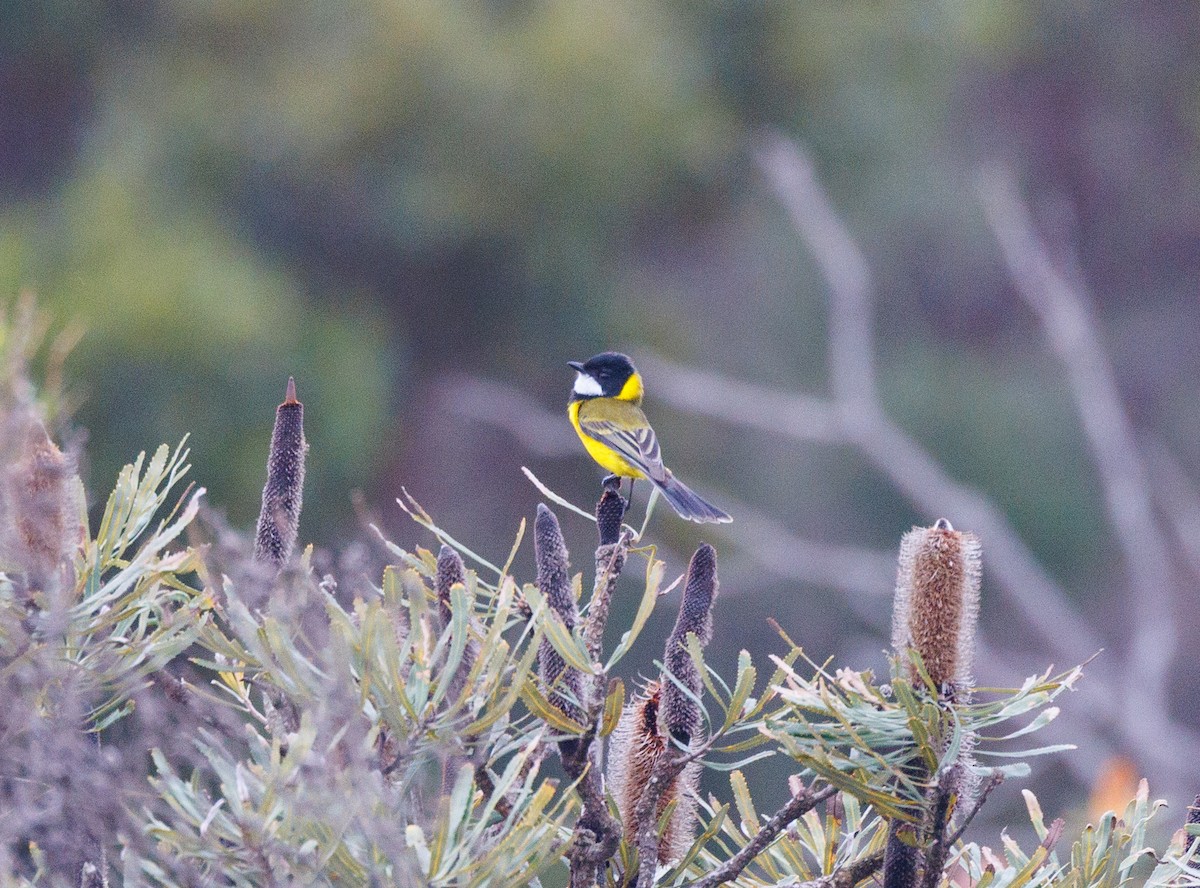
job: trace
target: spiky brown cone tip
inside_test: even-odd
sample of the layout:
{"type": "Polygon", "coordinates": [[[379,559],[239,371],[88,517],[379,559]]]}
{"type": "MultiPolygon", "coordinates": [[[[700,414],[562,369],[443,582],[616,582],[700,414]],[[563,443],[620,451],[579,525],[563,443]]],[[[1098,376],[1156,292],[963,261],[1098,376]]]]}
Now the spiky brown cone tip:
{"type": "Polygon", "coordinates": [[[255,560],[279,567],[288,560],[296,541],[301,510],[307,445],[304,437],[303,422],[303,404],[297,400],[294,381],[290,377],[285,398],[277,410],[267,469],[268,478],[264,488],[255,544],[255,560]]]}
{"type": "MultiPolygon", "coordinates": [[[[670,744],[660,725],[663,685],[653,680],[625,707],[618,725],[612,736],[607,773],[611,793],[616,802],[627,841],[635,843],[637,830],[636,811],[657,764],[670,744]]],[[[697,790],[701,768],[699,762],[690,762],[661,795],[654,816],[658,820],[671,802],[678,800],[678,804],[668,824],[659,847],[659,863],[681,858],[691,845],[697,790]]]]}
{"type": "MultiPolygon", "coordinates": [[[[978,614],[981,573],[981,550],[977,538],[972,534],[955,531],[946,519],[940,519],[930,528],[913,528],[901,541],[893,620],[893,645],[897,654],[903,656],[908,649],[915,649],[920,655],[926,670],[936,687],[965,691],[970,687],[975,632],[978,614]]],[[[909,676],[914,683],[920,680],[913,669],[909,676]]]]}
{"type": "Polygon", "coordinates": [[[624,515],[627,503],[617,491],[607,487],[597,504],[596,515],[599,538],[599,545],[615,545],[619,540],[624,515]]]}
{"type": "MultiPolygon", "coordinates": [[[[578,609],[571,587],[568,553],[557,518],[544,504],[539,504],[534,529],[534,546],[537,565],[537,586],[549,606],[561,619],[568,630],[574,630],[579,618],[578,609]]],[[[539,671],[552,703],[576,721],[583,720],[583,712],[569,697],[581,702],[582,681],[578,670],[569,667],[547,639],[543,638],[538,651],[539,671]],[[569,693],[556,693],[555,688],[569,693]]]]}
{"type": "MultiPolygon", "coordinates": [[[[716,554],[712,546],[703,543],[695,552],[689,565],[685,587],[676,624],[667,642],[664,659],[665,668],[697,698],[703,691],[702,679],[686,646],[687,634],[694,633],[703,647],[712,636],[712,606],[718,590],[716,554]]],[[[664,679],[663,700],[663,719],[671,736],[684,745],[688,745],[701,727],[702,716],[697,703],[673,682],[664,679]]]]}

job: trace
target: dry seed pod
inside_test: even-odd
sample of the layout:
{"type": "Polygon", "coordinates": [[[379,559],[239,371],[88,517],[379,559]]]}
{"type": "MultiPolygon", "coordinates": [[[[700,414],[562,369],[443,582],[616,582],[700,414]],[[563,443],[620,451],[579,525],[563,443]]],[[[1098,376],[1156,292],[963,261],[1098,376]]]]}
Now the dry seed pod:
{"type": "MultiPolygon", "coordinates": [[[[637,826],[635,812],[657,764],[671,744],[659,721],[663,698],[663,687],[659,682],[652,681],[625,707],[618,725],[611,737],[607,778],[610,790],[617,804],[626,840],[631,843],[636,841],[637,826]]],[[[671,802],[677,801],[677,807],[668,823],[659,848],[659,862],[680,859],[692,843],[692,827],[695,817],[696,797],[701,769],[699,762],[690,762],[660,796],[654,817],[659,818],[671,802]]]]}
{"type": "Polygon", "coordinates": [[[10,539],[4,547],[4,559],[12,561],[23,575],[26,596],[41,593],[57,594],[73,585],[73,559],[83,540],[82,505],[81,487],[71,460],[52,442],[41,423],[35,421],[27,426],[27,436],[21,459],[9,470],[8,485],[13,513],[10,539]]]}
{"type": "MultiPolygon", "coordinates": [[[[573,631],[580,617],[570,582],[568,554],[557,518],[544,504],[539,504],[534,529],[534,544],[537,567],[537,587],[551,608],[559,617],[569,631],[573,631]]],[[[538,651],[539,671],[550,701],[572,719],[582,722],[584,714],[575,701],[581,702],[582,680],[578,670],[569,667],[547,639],[543,638],[538,651]]]]}
{"type": "MultiPolygon", "coordinates": [[[[918,652],[930,677],[939,689],[947,689],[958,698],[969,693],[979,601],[981,573],[981,552],[978,539],[972,534],[955,531],[946,519],[939,519],[932,527],[912,529],[901,541],[893,620],[893,646],[899,656],[912,648],[918,652]]],[[[920,678],[910,669],[909,679],[915,682],[920,678]]]]}
{"type": "Polygon", "coordinates": [[[296,541],[301,510],[307,446],[303,429],[303,404],[297,400],[294,379],[289,378],[285,399],[277,410],[268,463],[268,479],[264,488],[255,544],[255,560],[281,567],[288,560],[296,541]]]}

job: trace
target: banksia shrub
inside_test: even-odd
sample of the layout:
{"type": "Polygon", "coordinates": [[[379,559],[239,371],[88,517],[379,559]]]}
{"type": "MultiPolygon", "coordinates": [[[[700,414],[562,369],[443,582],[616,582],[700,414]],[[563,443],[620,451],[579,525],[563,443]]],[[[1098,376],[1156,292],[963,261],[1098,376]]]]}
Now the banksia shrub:
{"type": "MultiPolygon", "coordinates": [[[[21,361],[3,353],[21,338],[0,331],[0,517],[0,808],[0,885],[27,888],[94,886],[407,885],[570,888],[637,886],[866,888],[880,873],[905,885],[1010,888],[1132,888],[1155,810],[1144,784],[1119,818],[1110,813],[1059,857],[1060,820],[1047,825],[1031,794],[1027,817],[1039,840],[1028,852],[1006,837],[1002,856],[960,835],[1000,778],[1026,775],[1025,759],[1048,750],[1011,748],[1052,719],[1054,701],[1080,679],[1080,669],[1037,673],[1013,691],[971,692],[970,655],[978,593],[979,543],[943,523],[908,534],[902,547],[896,610],[896,670],[889,685],[867,672],[815,661],[784,637],[764,674],[745,650],[726,677],[705,661],[718,585],[716,549],[702,544],[688,564],[678,617],[668,639],[644,637],[664,588],[667,564],[622,524],[625,501],[606,489],[595,509],[597,540],[589,582],[574,585],[560,520],[544,505],[534,519],[535,583],[514,574],[521,531],[502,567],[451,538],[411,497],[402,502],[426,544],[403,547],[378,533],[384,557],[364,582],[307,545],[296,555],[303,496],[304,415],[292,384],[276,413],[262,512],[254,540],[225,529],[214,546],[192,532],[203,489],[180,491],[189,466],[184,446],[142,454],[122,470],[95,527],[83,520],[73,458],[51,442],[21,361]],[[626,703],[626,656],[645,644],[662,651],[661,667],[626,703]],[[616,644],[604,644],[611,602],[628,589],[638,601],[616,644]],[[759,811],[753,780],[786,783],[788,800],[774,812],[759,811]],[[968,808],[959,780],[966,770],[989,781],[968,808]],[[908,869],[883,864],[892,838],[911,851],[908,869]],[[697,781],[705,766],[729,775],[701,798],[697,781]]],[[[1143,875],[1154,886],[1194,884],[1196,848],[1179,838],[1143,875]]],[[[572,521],[592,516],[544,490],[572,521]]]]}

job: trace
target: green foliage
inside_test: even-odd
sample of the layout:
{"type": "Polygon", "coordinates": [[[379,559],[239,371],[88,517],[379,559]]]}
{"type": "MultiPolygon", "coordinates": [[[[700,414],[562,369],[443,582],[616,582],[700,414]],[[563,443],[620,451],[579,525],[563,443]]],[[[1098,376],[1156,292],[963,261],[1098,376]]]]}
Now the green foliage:
{"type": "Polygon", "coordinates": [[[69,608],[64,652],[83,674],[95,677],[101,700],[90,717],[98,731],[129,710],[124,705],[137,685],[187,650],[210,622],[209,599],[181,579],[194,571],[199,561],[194,550],[169,548],[196,516],[203,488],[185,495],[167,517],[153,523],[169,502],[175,487],[189,467],[186,463],[188,452],[181,443],[173,452],[163,444],[146,464],[145,452],[121,471],[95,535],[80,551],[76,567],[78,600],[69,608]]]}

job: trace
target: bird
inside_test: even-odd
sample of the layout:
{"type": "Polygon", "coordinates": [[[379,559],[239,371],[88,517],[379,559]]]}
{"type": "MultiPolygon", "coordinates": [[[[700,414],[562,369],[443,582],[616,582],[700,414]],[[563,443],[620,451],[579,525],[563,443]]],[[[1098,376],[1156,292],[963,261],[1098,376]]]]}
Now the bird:
{"type": "Polygon", "coordinates": [[[631,496],[634,480],[645,478],[650,481],[682,518],[699,523],[726,523],[732,521],[731,516],[703,499],[677,478],[664,466],[657,437],[640,406],[644,395],[644,381],[628,356],[617,352],[603,352],[584,362],[568,361],[566,365],[577,373],[568,403],[568,417],[590,456],[617,479],[629,478],[631,496]]]}

